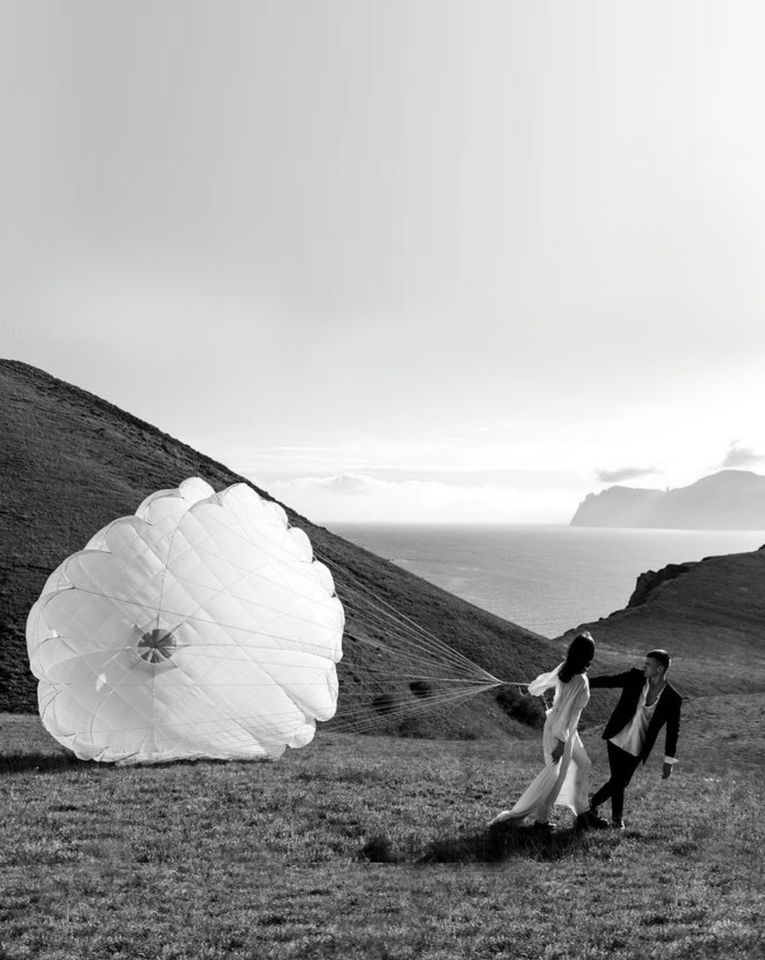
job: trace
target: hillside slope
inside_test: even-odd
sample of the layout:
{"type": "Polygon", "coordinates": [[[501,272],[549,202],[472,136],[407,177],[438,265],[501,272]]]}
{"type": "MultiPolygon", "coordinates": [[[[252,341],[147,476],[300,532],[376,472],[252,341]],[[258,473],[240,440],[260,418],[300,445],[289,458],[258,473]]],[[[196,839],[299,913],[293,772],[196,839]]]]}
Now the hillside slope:
{"type": "Polygon", "coordinates": [[[666,490],[613,486],[596,494],[589,494],[579,506],[571,521],[572,526],[702,529],[765,529],[765,477],[749,471],[729,469],[702,478],[689,486],[666,490]]]}
{"type": "MultiPolygon", "coordinates": [[[[132,514],[149,492],[176,486],[188,476],[203,476],[216,490],[245,479],[222,465],[103,400],[23,363],[0,359],[0,697],[0,711],[36,711],[36,682],[28,670],[25,639],[26,616],[50,572],[68,555],[81,548],[97,530],[116,517],[132,514]]],[[[505,688],[500,696],[488,692],[454,707],[419,711],[416,719],[386,724],[386,705],[398,698],[417,707],[422,700],[422,688],[413,690],[398,657],[386,644],[393,622],[360,614],[354,601],[358,588],[372,590],[378,601],[411,618],[469,658],[505,680],[528,679],[555,661],[561,646],[466,603],[427,582],[307,521],[287,508],[291,522],[307,531],[316,551],[333,570],[339,595],[349,614],[347,642],[339,673],[341,688],[339,719],[352,712],[375,723],[375,730],[402,734],[454,737],[490,736],[505,733],[524,736],[531,732],[528,704],[505,688]],[[379,641],[379,651],[366,646],[368,641],[379,641]]],[[[438,683],[428,693],[439,693],[438,683]]]]}
{"type": "MultiPolygon", "coordinates": [[[[649,571],[640,577],[627,607],[604,618],[575,628],[591,630],[598,644],[599,654],[619,660],[625,667],[641,661],[644,654],[652,648],[665,648],[673,655],[672,676],[682,692],[711,695],[724,693],[765,692],[765,551],[765,546],[756,552],[705,558],[699,562],[672,564],[657,572],[649,571]]],[[[560,639],[565,640],[577,631],[571,630],[560,639]]]]}

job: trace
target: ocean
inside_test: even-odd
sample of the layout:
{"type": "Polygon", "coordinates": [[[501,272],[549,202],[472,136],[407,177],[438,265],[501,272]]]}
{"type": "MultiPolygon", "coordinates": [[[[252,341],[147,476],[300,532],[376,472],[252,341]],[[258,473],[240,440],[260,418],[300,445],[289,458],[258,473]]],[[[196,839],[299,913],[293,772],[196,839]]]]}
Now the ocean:
{"type": "Polygon", "coordinates": [[[345,524],[331,524],[333,532],[387,559],[466,600],[526,628],[552,638],[581,623],[598,619],[626,606],[640,572],[659,569],[670,563],[700,560],[704,557],[755,550],[765,543],[765,531],[717,531],[589,528],[552,525],[508,525],[486,526],[447,525],[345,524]]]}

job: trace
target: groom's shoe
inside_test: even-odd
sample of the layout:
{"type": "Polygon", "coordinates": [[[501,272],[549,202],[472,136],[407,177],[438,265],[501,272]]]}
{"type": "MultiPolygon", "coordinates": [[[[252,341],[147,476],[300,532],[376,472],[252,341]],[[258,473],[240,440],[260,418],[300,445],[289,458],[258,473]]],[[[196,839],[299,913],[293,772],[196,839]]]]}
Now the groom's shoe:
{"type": "Polygon", "coordinates": [[[606,829],[609,825],[607,820],[599,816],[595,810],[591,809],[580,815],[586,818],[588,826],[597,829],[606,829]]]}
{"type": "Polygon", "coordinates": [[[554,830],[553,826],[547,822],[543,822],[535,821],[533,824],[532,829],[535,834],[548,835],[552,834],[554,830]]]}
{"type": "Polygon", "coordinates": [[[619,831],[623,831],[627,828],[623,819],[616,820],[616,819],[612,821],[612,829],[619,831]]]}

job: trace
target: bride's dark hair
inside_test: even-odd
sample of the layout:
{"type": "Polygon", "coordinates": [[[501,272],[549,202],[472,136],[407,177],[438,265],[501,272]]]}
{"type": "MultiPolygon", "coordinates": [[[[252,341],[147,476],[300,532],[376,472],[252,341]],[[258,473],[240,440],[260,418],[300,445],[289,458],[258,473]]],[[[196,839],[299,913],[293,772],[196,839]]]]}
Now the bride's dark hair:
{"type": "Polygon", "coordinates": [[[593,638],[587,631],[576,636],[571,642],[568,648],[565,660],[559,672],[559,678],[562,683],[568,683],[574,675],[583,673],[593,660],[595,652],[595,644],[593,638]]]}

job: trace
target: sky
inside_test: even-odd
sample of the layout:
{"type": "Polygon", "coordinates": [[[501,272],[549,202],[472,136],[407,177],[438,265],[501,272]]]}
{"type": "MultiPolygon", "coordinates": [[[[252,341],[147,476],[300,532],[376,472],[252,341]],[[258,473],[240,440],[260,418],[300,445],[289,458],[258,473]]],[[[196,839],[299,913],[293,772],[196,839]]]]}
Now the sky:
{"type": "Polygon", "coordinates": [[[765,472],[765,126],[761,121],[765,71],[765,6],[755,0],[554,0],[66,0],[0,0],[0,356],[23,360],[105,398],[231,467],[316,522],[568,523],[582,497],[616,483],[657,488],[682,486],[726,466],[765,472]]]}

